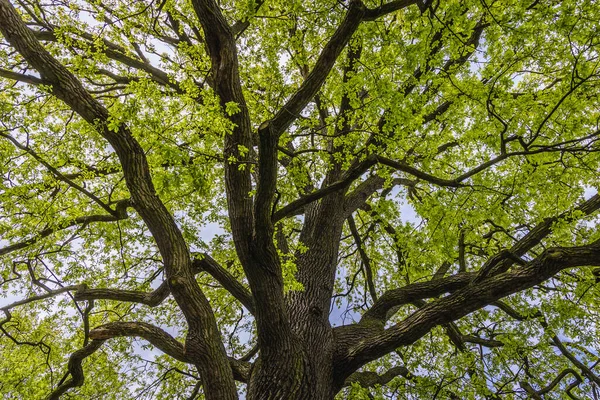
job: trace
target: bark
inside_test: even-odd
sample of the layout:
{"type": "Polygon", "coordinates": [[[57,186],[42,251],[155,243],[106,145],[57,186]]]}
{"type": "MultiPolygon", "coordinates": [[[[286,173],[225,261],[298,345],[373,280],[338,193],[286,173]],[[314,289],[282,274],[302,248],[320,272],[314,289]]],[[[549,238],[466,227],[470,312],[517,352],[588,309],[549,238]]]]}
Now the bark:
{"type": "Polygon", "coordinates": [[[189,325],[186,341],[186,351],[193,358],[202,378],[208,398],[237,398],[233,377],[210,304],[195,281],[189,251],[181,233],[175,222],[155,192],[144,150],[134,138],[126,125],[121,125],[115,130],[108,129],[109,113],[104,106],[90,95],[76,77],[45,50],[21,19],[12,5],[6,0],[0,0],[0,31],[6,39],[40,75],[45,84],[50,86],[52,93],[70,107],[99,132],[113,147],[123,168],[124,177],[135,208],[144,221],[155,240],[163,259],[170,290],[182,311],[189,325]]]}
{"type": "MultiPolygon", "coordinates": [[[[124,123],[115,130],[108,129],[109,111],[86,91],[78,79],[47,52],[37,39],[57,40],[52,31],[35,33],[28,29],[7,0],[0,0],[0,33],[39,74],[40,78],[0,70],[0,76],[50,87],[52,93],[98,130],[117,152],[131,199],[120,203],[115,210],[105,206],[107,214],[78,217],[65,227],[96,222],[116,221],[127,218],[126,207],[134,207],[152,233],[163,259],[167,280],[153,292],[128,291],[70,286],[1,308],[7,314],[12,307],[75,290],[76,301],[102,299],[132,302],[154,307],[172,294],[189,326],[184,344],[153,325],[140,322],[114,322],[91,329],[89,337],[92,341],[72,355],[68,367],[70,378],[58,386],[51,399],[84,382],[82,360],[98,349],[107,340],[117,337],[141,337],[176,360],[197,366],[207,399],[237,399],[234,379],[248,384],[247,399],[332,399],[341,388],[357,381],[365,386],[384,384],[398,376],[409,377],[408,369],[396,366],[382,375],[358,370],[365,364],[420,339],[434,327],[447,324],[511,294],[543,282],[564,269],[586,265],[600,265],[600,241],[579,247],[550,248],[529,263],[521,260],[551,232],[552,224],[571,215],[567,212],[540,223],[512,247],[489,258],[478,271],[466,272],[462,242],[461,271],[445,278],[448,264],[431,281],[416,283],[378,294],[372,282],[369,260],[351,213],[365,206],[367,199],[385,183],[379,176],[368,177],[348,195],[350,186],[377,165],[413,176],[414,180],[399,178],[398,183],[410,186],[419,180],[440,187],[460,189],[470,177],[511,156],[531,153],[505,153],[453,179],[435,176],[402,160],[398,161],[374,154],[358,159],[346,170],[335,160],[321,187],[274,211],[277,184],[279,138],[316,95],[360,24],[416,3],[410,0],[393,1],[370,10],[360,0],[350,0],[345,18],[328,41],[304,81],[272,119],[253,129],[241,86],[235,38],[249,25],[243,21],[230,26],[215,0],[191,0],[203,32],[211,63],[211,85],[224,108],[234,102],[240,111],[230,116],[232,131],[224,140],[225,178],[229,218],[235,248],[249,284],[249,290],[207,254],[194,261],[181,232],[154,189],[144,151],[124,123]],[[365,264],[373,302],[359,323],[334,329],[328,323],[343,225],[346,219],[365,264]],[[259,356],[254,362],[227,357],[211,306],[194,278],[199,271],[207,272],[255,316],[259,356]],[[303,212],[305,220],[299,239],[309,250],[295,254],[298,271],[296,277],[305,290],[284,295],[281,263],[274,241],[276,221],[303,212]],[[420,308],[403,321],[384,328],[396,310],[409,304],[417,304],[420,308]],[[257,160],[256,191],[252,198],[253,179],[248,162],[257,160]],[[252,155],[257,144],[258,154],[252,155]]],[[[105,42],[107,56],[145,72],[161,84],[177,89],[163,72],[124,54],[124,50],[105,42]]],[[[458,343],[470,342],[490,347],[501,347],[503,342],[460,333],[456,328],[451,333],[458,343]]],[[[600,196],[595,196],[575,209],[589,215],[600,207],[600,196]]],[[[1,255],[29,246],[35,238],[0,249],[1,255]]],[[[357,66],[361,51],[349,51],[348,73],[357,66]]],[[[352,111],[348,97],[343,95],[340,114],[343,119],[352,111]]],[[[447,110],[451,104],[446,102],[424,119],[426,123],[447,110]]],[[[486,24],[481,23],[468,43],[476,46],[486,24]]],[[[342,136],[353,128],[344,120],[335,134],[342,136]]],[[[37,239],[52,235],[57,229],[47,228],[38,233],[37,239]]],[[[471,52],[444,67],[465,63],[471,52]]],[[[68,178],[62,180],[76,187],[68,178]]]]}

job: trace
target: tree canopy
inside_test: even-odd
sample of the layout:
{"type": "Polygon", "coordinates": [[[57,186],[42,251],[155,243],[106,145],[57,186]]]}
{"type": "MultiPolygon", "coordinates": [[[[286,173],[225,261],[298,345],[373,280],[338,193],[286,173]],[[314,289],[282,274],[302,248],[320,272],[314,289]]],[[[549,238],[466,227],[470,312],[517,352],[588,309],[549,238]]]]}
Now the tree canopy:
{"type": "Polygon", "coordinates": [[[49,0],[0,0],[0,294],[0,393],[11,398],[284,399],[441,399],[598,398],[600,394],[600,269],[600,194],[600,3],[593,0],[218,0],[49,0]]]}

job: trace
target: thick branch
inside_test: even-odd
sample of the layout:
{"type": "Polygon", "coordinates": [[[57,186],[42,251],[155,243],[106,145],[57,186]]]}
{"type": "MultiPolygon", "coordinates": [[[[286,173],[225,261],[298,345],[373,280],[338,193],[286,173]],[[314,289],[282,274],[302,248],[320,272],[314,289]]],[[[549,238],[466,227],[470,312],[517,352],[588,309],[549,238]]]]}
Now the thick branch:
{"type": "Polygon", "coordinates": [[[33,33],[24,23],[15,9],[8,0],[0,0],[0,31],[10,45],[16,49],[30,65],[40,73],[41,79],[47,81],[52,93],[90,124],[108,141],[115,151],[123,168],[124,177],[135,207],[149,229],[156,242],[163,259],[166,273],[171,290],[189,325],[186,347],[194,356],[194,360],[199,370],[209,398],[221,397],[226,398],[233,398],[237,397],[234,381],[211,307],[198,285],[192,272],[191,261],[188,248],[182,234],[171,215],[157,195],[153,184],[144,150],[132,135],[125,123],[113,128],[109,125],[110,115],[107,109],[87,92],[79,80],[38,42],[33,33]]]}
{"type": "Polygon", "coordinates": [[[201,257],[194,259],[194,267],[209,274],[240,302],[249,312],[253,314],[255,310],[252,295],[249,290],[245,287],[232,275],[224,268],[220,265],[208,254],[204,253],[201,257]]]}
{"type": "Polygon", "coordinates": [[[402,376],[408,380],[412,376],[406,367],[402,366],[397,366],[391,368],[384,373],[380,375],[375,372],[368,371],[356,372],[349,376],[345,381],[344,386],[349,386],[353,383],[358,383],[362,387],[372,387],[376,385],[385,385],[398,376],[402,376]]]}
{"type": "Polygon", "coordinates": [[[425,282],[419,282],[408,285],[404,287],[387,291],[378,299],[368,311],[363,314],[361,320],[375,319],[384,322],[387,320],[388,312],[392,309],[399,306],[412,303],[417,300],[436,297],[446,293],[455,291],[468,285],[476,275],[475,273],[464,273],[425,282]]]}
{"type": "Polygon", "coordinates": [[[315,96],[325,81],[336,61],[339,56],[360,24],[366,9],[360,0],[351,0],[348,11],[344,19],[321,52],[312,70],[306,78],[298,90],[269,122],[270,128],[274,135],[279,136],[300,114],[300,113],[315,96]]]}
{"type": "Polygon", "coordinates": [[[74,298],[77,301],[92,300],[108,300],[128,302],[143,304],[151,307],[155,307],[161,304],[169,295],[170,291],[168,283],[165,280],[158,288],[151,292],[147,292],[128,290],[124,290],[104,288],[94,288],[90,289],[86,287],[81,288],[75,293],[74,298]]]}
{"type": "MultiPolygon", "coordinates": [[[[428,332],[435,326],[456,320],[501,298],[526,289],[545,281],[564,269],[580,266],[595,266],[600,265],[600,239],[586,246],[554,248],[549,249],[544,252],[536,259],[527,265],[510,272],[503,273],[487,279],[477,284],[471,284],[441,299],[432,302],[417,311],[403,321],[380,333],[375,333],[371,330],[366,331],[373,336],[367,338],[359,339],[346,350],[345,354],[336,365],[342,370],[346,370],[350,373],[367,362],[380,357],[398,347],[412,344],[428,332]]],[[[353,335],[352,329],[346,329],[349,335],[353,335]]]]}
{"type": "MultiPolygon", "coordinates": [[[[377,175],[372,175],[359,184],[353,191],[348,193],[344,202],[344,210],[346,215],[350,215],[356,211],[356,210],[365,206],[367,200],[377,191],[383,188],[387,180],[377,175]]],[[[414,189],[414,187],[417,181],[404,178],[393,178],[390,186],[386,186],[386,190],[400,185],[408,187],[409,192],[414,189]]]]}
{"type": "Polygon", "coordinates": [[[170,335],[161,329],[151,324],[140,322],[114,322],[102,325],[91,330],[89,335],[91,340],[105,340],[117,337],[141,337],[166,354],[181,362],[191,363],[190,357],[186,356],[184,346],[170,335]]]}
{"type": "MultiPolygon", "coordinates": [[[[141,337],[163,352],[179,361],[186,363],[194,364],[195,362],[193,355],[189,354],[183,344],[161,329],[151,324],[140,322],[113,322],[97,327],[90,331],[89,337],[95,341],[102,341],[117,337],[141,337]]],[[[235,379],[244,382],[248,380],[250,369],[250,363],[245,362],[229,357],[229,360],[235,379]]]]}

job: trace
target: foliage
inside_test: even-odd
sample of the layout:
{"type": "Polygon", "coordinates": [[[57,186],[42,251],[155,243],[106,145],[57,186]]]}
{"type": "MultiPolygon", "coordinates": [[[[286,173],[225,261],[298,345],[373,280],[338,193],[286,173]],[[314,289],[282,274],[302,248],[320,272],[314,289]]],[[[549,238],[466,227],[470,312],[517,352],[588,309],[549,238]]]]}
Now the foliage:
{"type": "Polygon", "coordinates": [[[0,252],[1,328],[0,392],[11,398],[123,398],[233,398],[235,389],[251,398],[428,398],[495,399],[599,396],[599,302],[600,232],[598,228],[600,151],[600,4],[592,0],[502,0],[290,1],[272,0],[54,1],[0,0],[0,252]]]}

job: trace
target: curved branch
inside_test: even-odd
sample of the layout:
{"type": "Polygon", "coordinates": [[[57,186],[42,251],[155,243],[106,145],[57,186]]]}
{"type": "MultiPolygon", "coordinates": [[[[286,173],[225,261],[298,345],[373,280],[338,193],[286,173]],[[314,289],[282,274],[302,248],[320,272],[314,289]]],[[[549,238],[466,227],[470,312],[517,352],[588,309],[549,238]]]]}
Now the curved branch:
{"type": "Polygon", "coordinates": [[[581,376],[573,369],[567,368],[560,372],[554,380],[544,388],[537,391],[527,382],[519,382],[520,387],[526,391],[532,398],[541,400],[543,399],[542,395],[546,394],[553,390],[562,380],[566,376],[571,373],[575,378],[575,382],[580,383],[582,382],[581,376]]]}
{"type": "Polygon", "coordinates": [[[117,337],[140,337],[146,340],[164,353],[174,358],[179,361],[187,363],[192,363],[189,357],[185,354],[185,350],[183,344],[161,329],[153,325],[142,322],[111,322],[92,329],[89,334],[90,339],[103,341],[109,339],[117,337]]]}
{"type": "Polygon", "coordinates": [[[292,215],[305,206],[324,197],[329,194],[347,187],[355,180],[358,178],[372,166],[376,163],[375,158],[371,157],[362,162],[354,168],[347,171],[339,181],[333,183],[328,186],[315,191],[292,202],[283,207],[273,214],[272,220],[275,222],[292,215]]]}
{"type": "MultiPolygon", "coordinates": [[[[168,282],[164,281],[154,291],[150,292],[104,288],[88,288],[84,285],[75,286],[78,289],[74,296],[76,301],[91,300],[98,300],[100,299],[138,303],[153,307],[160,305],[170,294],[168,282]]],[[[238,300],[247,309],[252,313],[254,312],[254,304],[252,296],[249,290],[240,283],[225,269],[221,266],[207,253],[203,253],[201,258],[194,258],[193,263],[194,273],[198,273],[204,271],[208,273],[238,300]]]]}
{"type": "Polygon", "coordinates": [[[365,337],[356,329],[349,328],[345,329],[346,338],[337,339],[343,343],[350,343],[350,338],[354,339],[349,347],[342,351],[335,365],[340,369],[340,376],[345,378],[344,373],[349,374],[367,362],[376,359],[401,346],[410,345],[427,333],[435,326],[456,320],[501,298],[536,285],[550,278],[563,269],[581,266],[600,266],[600,239],[586,246],[549,248],[537,258],[525,266],[487,279],[477,284],[470,284],[448,296],[429,303],[401,322],[384,331],[364,330],[369,337],[365,337]]]}
{"type": "MultiPolygon", "coordinates": [[[[90,339],[97,341],[103,341],[117,337],[139,337],[144,339],[161,351],[179,361],[186,363],[193,364],[196,362],[193,357],[182,344],[166,332],[156,326],[142,322],[124,322],[119,321],[105,324],[91,330],[89,334],[90,339]]],[[[249,377],[251,363],[242,361],[228,357],[231,368],[235,379],[242,382],[246,382],[249,377]]]]}
{"type": "Polygon", "coordinates": [[[89,344],[78,350],[70,356],[68,364],[68,372],[71,376],[71,378],[61,384],[48,396],[47,400],[59,400],[62,395],[72,388],[82,386],[84,382],[84,375],[82,365],[82,361],[100,348],[104,342],[104,340],[92,340],[89,344]]]}
{"type": "Polygon", "coordinates": [[[165,280],[158,288],[151,292],[147,292],[128,290],[124,290],[104,288],[94,288],[90,289],[86,287],[81,287],[74,295],[74,299],[77,301],[92,300],[110,300],[137,303],[146,305],[150,307],[155,307],[161,304],[170,294],[170,290],[167,282],[165,280]]]}
{"type": "Polygon", "coordinates": [[[345,381],[343,386],[350,386],[354,383],[358,383],[362,387],[372,387],[376,385],[385,385],[398,376],[402,376],[409,380],[412,376],[406,367],[402,366],[397,366],[391,368],[384,373],[380,375],[375,372],[368,371],[356,372],[349,376],[345,381]]]}
{"type": "MultiPolygon", "coordinates": [[[[596,374],[573,354],[568,350],[556,334],[552,336],[552,341],[557,348],[558,348],[562,355],[566,357],[571,363],[581,370],[582,374],[586,376],[590,380],[600,387],[600,377],[596,374]]],[[[548,324],[543,323],[544,328],[546,328],[548,324]]]]}
{"type": "Polygon", "coordinates": [[[404,287],[387,291],[376,301],[370,309],[363,314],[361,321],[373,320],[377,320],[383,323],[388,319],[389,312],[394,308],[427,298],[431,298],[466,287],[473,279],[477,275],[474,273],[462,273],[430,281],[413,283],[404,287]]]}
{"type": "MultiPolygon", "coordinates": [[[[69,380],[61,384],[48,396],[47,400],[57,400],[71,388],[83,386],[84,381],[84,375],[82,365],[82,361],[100,348],[106,340],[117,337],[141,337],[166,354],[182,362],[194,364],[194,360],[187,354],[183,345],[167,333],[157,327],[150,324],[139,322],[113,322],[97,327],[90,331],[89,336],[91,340],[89,344],[78,350],[71,355],[68,364],[68,371],[71,376],[69,380]]],[[[247,382],[250,372],[251,364],[231,358],[228,359],[235,379],[242,382],[247,382]]]]}

